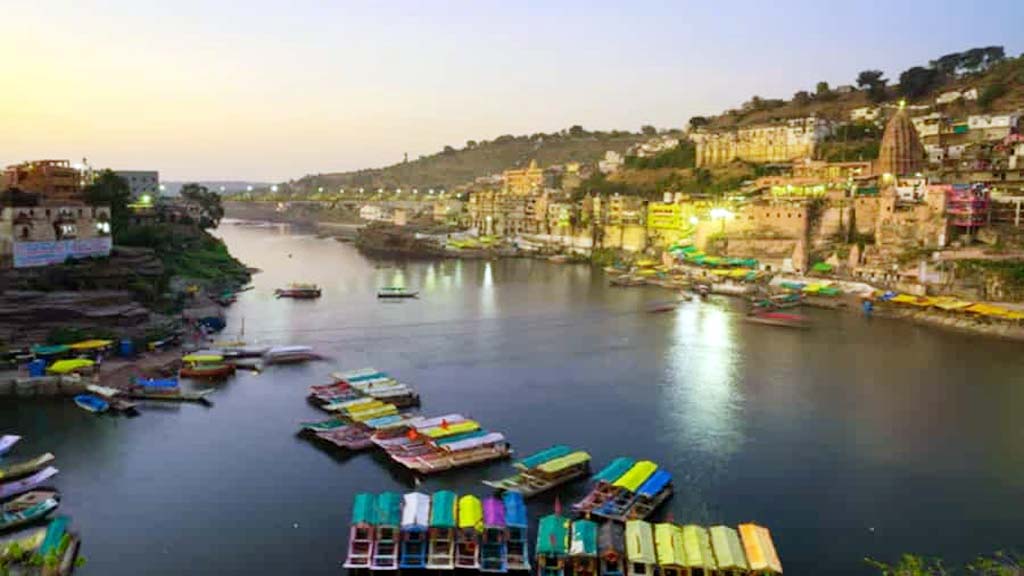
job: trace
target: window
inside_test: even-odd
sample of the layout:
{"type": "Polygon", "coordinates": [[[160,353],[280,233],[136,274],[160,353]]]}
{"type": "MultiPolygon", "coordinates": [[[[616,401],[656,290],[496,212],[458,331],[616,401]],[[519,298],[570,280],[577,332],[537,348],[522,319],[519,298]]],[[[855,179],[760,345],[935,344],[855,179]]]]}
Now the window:
{"type": "Polygon", "coordinates": [[[22,240],[28,240],[29,238],[30,232],[29,227],[25,226],[26,227],[22,227],[20,236],[22,240]]]}

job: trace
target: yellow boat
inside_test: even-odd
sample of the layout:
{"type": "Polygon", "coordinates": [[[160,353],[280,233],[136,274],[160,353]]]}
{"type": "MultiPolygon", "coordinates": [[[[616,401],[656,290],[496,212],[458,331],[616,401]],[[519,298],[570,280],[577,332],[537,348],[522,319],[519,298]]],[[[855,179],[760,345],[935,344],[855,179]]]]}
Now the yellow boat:
{"type": "Polygon", "coordinates": [[[61,375],[91,370],[96,363],[92,360],[76,358],[56,361],[46,369],[48,373],[61,375]]]}
{"type": "Polygon", "coordinates": [[[89,340],[81,341],[68,345],[72,350],[81,351],[87,351],[105,349],[113,344],[112,340],[91,339],[89,340]]]}

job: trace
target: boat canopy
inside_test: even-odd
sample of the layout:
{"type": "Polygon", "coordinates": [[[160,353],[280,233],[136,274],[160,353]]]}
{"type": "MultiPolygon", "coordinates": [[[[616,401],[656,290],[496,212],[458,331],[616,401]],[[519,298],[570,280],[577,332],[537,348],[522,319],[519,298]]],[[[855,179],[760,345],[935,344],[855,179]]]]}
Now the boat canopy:
{"type": "Polygon", "coordinates": [[[433,494],[432,498],[430,516],[430,526],[438,528],[454,528],[456,515],[456,494],[450,491],[440,491],[433,494]]]}
{"type": "Polygon", "coordinates": [[[747,570],[748,566],[745,554],[737,532],[731,527],[719,525],[709,528],[713,550],[719,569],[747,570]]]}
{"type": "Polygon", "coordinates": [[[616,522],[607,522],[602,524],[599,530],[598,541],[602,556],[608,560],[614,562],[625,553],[625,535],[623,526],[616,522]]]}
{"type": "Polygon", "coordinates": [[[86,359],[67,359],[57,361],[47,368],[47,371],[54,374],[67,374],[82,369],[94,366],[94,361],[86,359]]]}
{"type": "Polygon", "coordinates": [[[663,567],[667,566],[672,567],[686,567],[683,533],[682,528],[674,524],[668,523],[660,523],[655,526],[655,536],[658,564],[663,567]]]}
{"type": "Polygon", "coordinates": [[[484,504],[484,525],[488,527],[495,527],[504,528],[506,524],[505,515],[505,508],[501,500],[492,496],[485,499],[484,504]]]}
{"type": "Polygon", "coordinates": [[[69,346],[72,350],[84,351],[91,350],[96,350],[108,347],[113,344],[113,340],[91,339],[74,343],[69,346]]]}
{"type": "Polygon", "coordinates": [[[482,436],[468,439],[448,444],[443,447],[446,451],[454,452],[473,449],[476,448],[500,443],[505,441],[504,435],[497,432],[492,432],[482,436]]]}
{"type": "Polygon", "coordinates": [[[638,495],[648,498],[652,498],[672,482],[672,475],[667,471],[663,469],[659,469],[644,482],[637,491],[638,495]]]}
{"type": "Polygon", "coordinates": [[[439,439],[435,443],[439,446],[443,446],[447,444],[450,444],[484,436],[488,434],[488,431],[479,429],[472,431],[454,435],[439,439]]]}
{"type": "Polygon", "coordinates": [[[482,528],[483,518],[483,513],[481,501],[475,495],[464,495],[458,499],[458,528],[469,528],[479,530],[482,528]]]}
{"type": "Polygon", "coordinates": [[[594,482],[600,482],[611,483],[617,480],[631,468],[635,463],[634,459],[626,457],[617,457],[594,476],[594,482]]]}
{"type": "Polygon", "coordinates": [[[377,520],[376,524],[380,526],[398,526],[401,521],[401,505],[402,499],[400,495],[394,492],[383,492],[376,497],[376,516],[377,520]]]}
{"type": "Polygon", "coordinates": [[[650,461],[645,460],[636,463],[624,474],[617,480],[613,482],[613,486],[622,488],[635,493],[640,486],[658,469],[657,465],[650,461]]]}
{"type": "Polygon", "coordinates": [[[717,564],[712,551],[709,533],[704,527],[695,525],[687,525],[682,528],[683,532],[683,540],[685,548],[686,567],[712,569],[717,568],[717,564]]]}
{"type": "Polygon", "coordinates": [[[569,446],[561,445],[555,445],[543,450],[530,455],[520,460],[519,464],[528,469],[534,468],[552,460],[559,458],[573,451],[569,446]]]}
{"type": "Polygon", "coordinates": [[[505,509],[505,519],[508,526],[524,527],[528,525],[528,517],[524,499],[521,494],[514,492],[505,492],[502,497],[505,509]]]}
{"type": "Polygon", "coordinates": [[[651,565],[656,564],[655,549],[651,525],[645,521],[639,520],[630,520],[626,522],[625,534],[627,557],[630,562],[637,562],[651,565]]]}
{"type": "Polygon", "coordinates": [[[739,524],[739,531],[745,554],[751,570],[758,571],[765,571],[778,574],[782,574],[782,568],[769,531],[765,528],[755,524],[739,524]]]}
{"type": "Polygon", "coordinates": [[[480,427],[478,423],[472,420],[466,420],[461,422],[445,422],[433,427],[422,429],[421,432],[431,438],[441,438],[475,430],[480,427]]]}
{"type": "Polygon", "coordinates": [[[542,518],[539,522],[537,544],[537,554],[560,556],[564,556],[567,551],[567,546],[569,523],[568,519],[560,515],[549,515],[542,518]]]}
{"type": "Polygon", "coordinates": [[[568,468],[587,462],[591,459],[590,455],[584,451],[577,451],[546,462],[537,467],[542,473],[552,474],[560,472],[568,468]]]}
{"type": "Polygon", "coordinates": [[[569,555],[597,556],[597,534],[598,528],[596,523],[589,520],[584,519],[573,521],[571,529],[571,535],[569,555]]]}
{"type": "Polygon", "coordinates": [[[430,496],[417,492],[404,494],[403,499],[401,526],[403,529],[412,528],[425,528],[429,525],[430,515],[430,507],[431,501],[430,496]]]}
{"type": "Polygon", "coordinates": [[[374,373],[361,374],[359,375],[346,377],[341,379],[347,382],[352,383],[378,379],[388,379],[389,377],[387,373],[381,372],[372,372],[374,373]]]}
{"type": "Polygon", "coordinates": [[[36,345],[31,348],[32,353],[38,356],[50,356],[64,353],[70,350],[70,347],[66,345],[36,345]]]}
{"type": "Polygon", "coordinates": [[[376,517],[374,510],[375,510],[375,499],[373,495],[369,493],[360,493],[355,496],[352,512],[352,524],[367,524],[374,525],[376,517]]]}
{"type": "Polygon", "coordinates": [[[449,425],[466,421],[467,420],[462,414],[447,414],[447,415],[430,418],[424,418],[415,425],[419,430],[424,430],[440,426],[443,422],[447,422],[449,425]]]}

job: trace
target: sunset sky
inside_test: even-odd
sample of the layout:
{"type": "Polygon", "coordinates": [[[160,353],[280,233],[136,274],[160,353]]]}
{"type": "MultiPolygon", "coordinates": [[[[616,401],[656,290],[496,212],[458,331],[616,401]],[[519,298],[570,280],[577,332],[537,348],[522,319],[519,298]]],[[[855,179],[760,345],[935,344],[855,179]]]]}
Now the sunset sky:
{"type": "Polygon", "coordinates": [[[756,95],[785,98],[824,79],[834,85],[851,83],[859,70],[881,67],[893,79],[904,69],[946,53],[977,46],[1004,45],[1013,57],[1024,51],[1024,0],[944,1],[610,2],[589,1],[491,2],[191,1],[5,1],[0,38],[4,80],[0,95],[0,164],[39,158],[87,159],[95,166],[125,169],[159,169],[164,180],[215,179],[287,180],[307,174],[385,165],[474,139],[561,129],[577,123],[591,129],[637,129],[644,124],[679,128],[694,114],[716,113],[756,95]]]}

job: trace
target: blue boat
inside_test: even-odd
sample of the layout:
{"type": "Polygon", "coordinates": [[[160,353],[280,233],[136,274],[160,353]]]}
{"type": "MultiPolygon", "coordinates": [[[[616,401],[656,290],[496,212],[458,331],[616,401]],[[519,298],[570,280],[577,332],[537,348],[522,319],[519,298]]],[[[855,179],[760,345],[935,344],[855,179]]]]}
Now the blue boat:
{"type": "Polygon", "coordinates": [[[163,389],[174,389],[179,387],[178,378],[156,379],[152,379],[136,378],[135,381],[136,385],[144,388],[163,389]]]}
{"type": "Polygon", "coordinates": [[[505,521],[507,532],[507,544],[506,567],[508,571],[530,571],[530,557],[528,549],[528,514],[523,496],[515,492],[505,492],[502,496],[502,500],[505,510],[505,521]]]}
{"type": "Polygon", "coordinates": [[[431,500],[429,495],[416,492],[404,494],[402,505],[402,518],[400,530],[400,554],[399,569],[426,569],[427,553],[427,539],[430,517],[430,508],[431,500]]]}
{"type": "Polygon", "coordinates": [[[637,492],[636,498],[624,516],[630,519],[645,519],[649,516],[666,500],[673,494],[672,475],[664,469],[659,469],[641,485],[637,492]]]}
{"type": "Polygon", "coordinates": [[[81,394],[74,397],[74,403],[84,410],[97,414],[105,412],[109,409],[110,406],[108,402],[94,395],[88,394],[81,394]]]}

